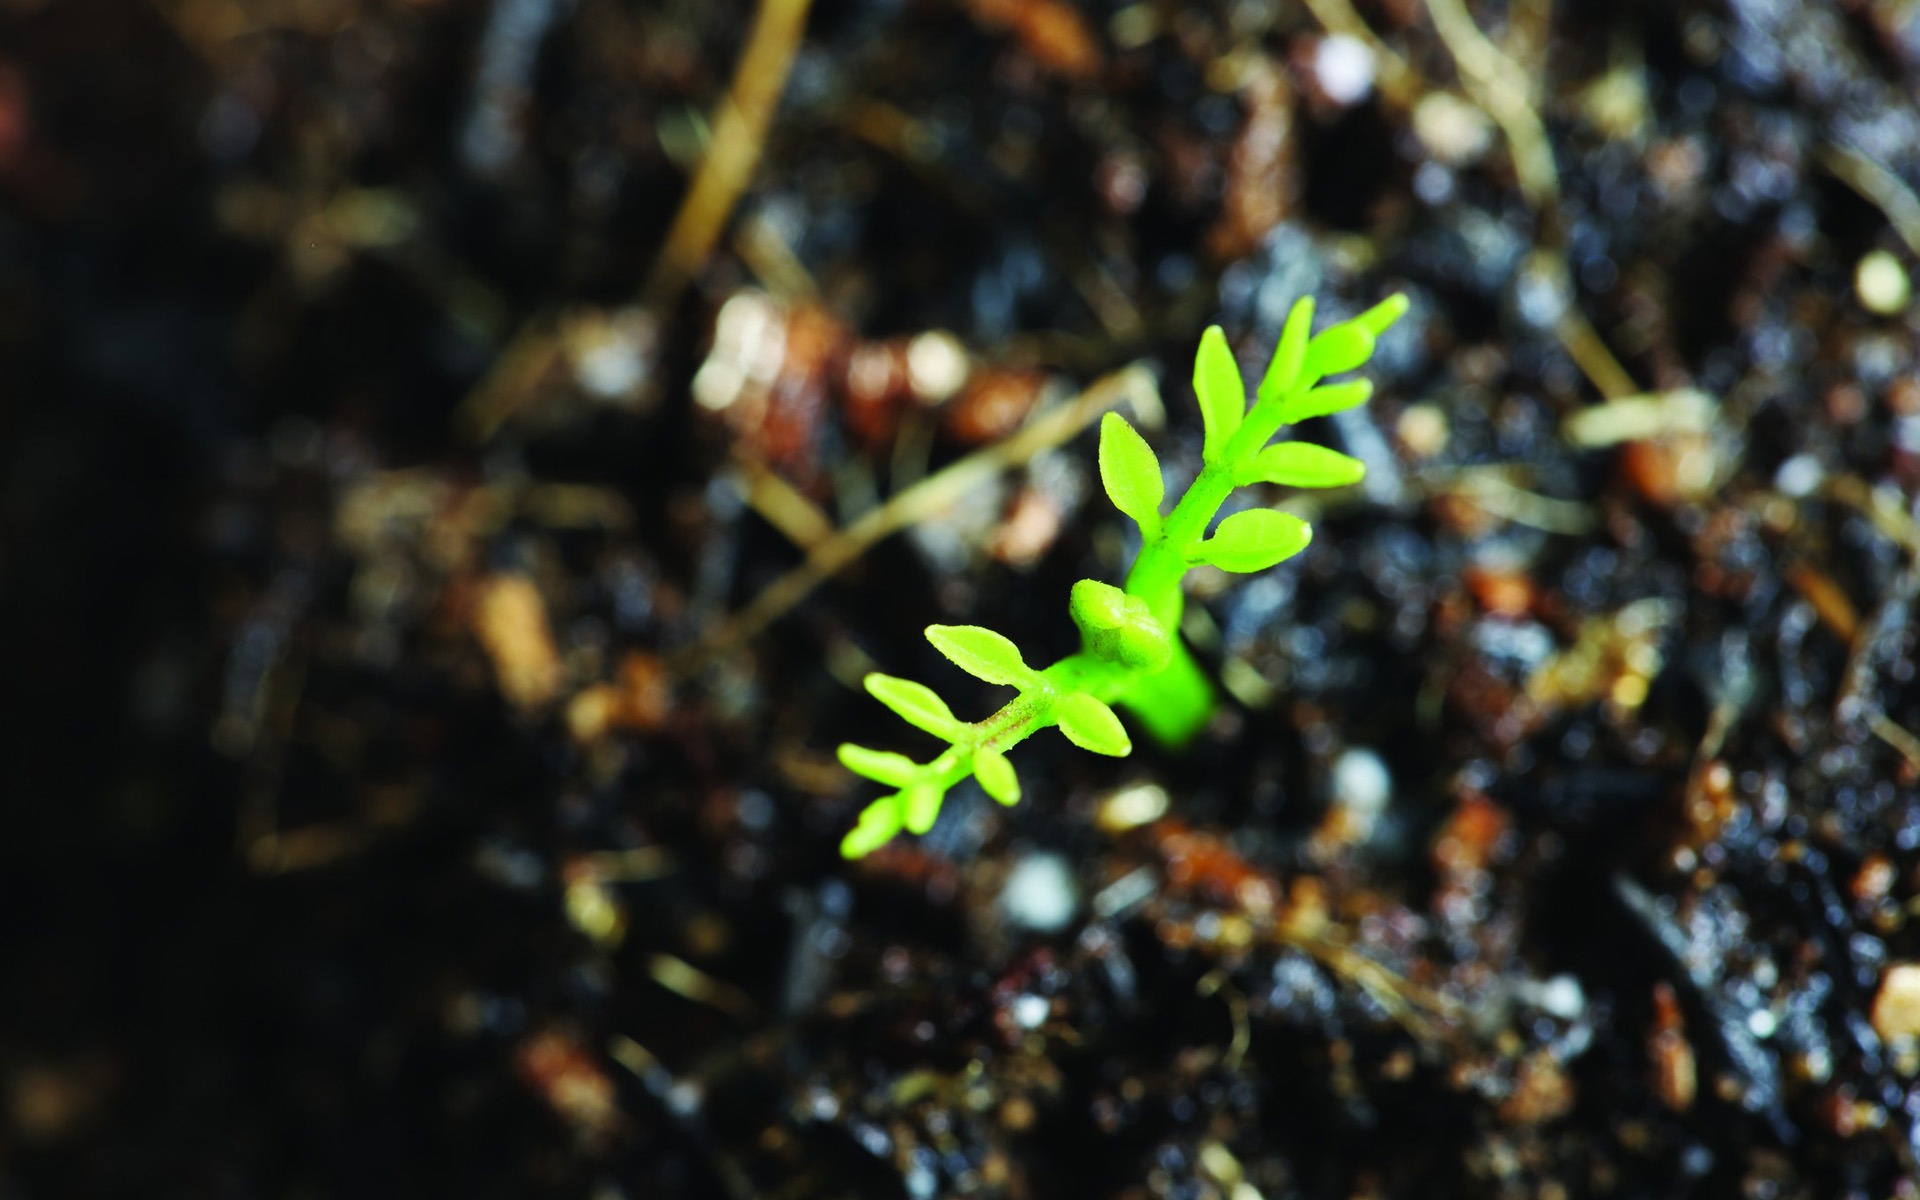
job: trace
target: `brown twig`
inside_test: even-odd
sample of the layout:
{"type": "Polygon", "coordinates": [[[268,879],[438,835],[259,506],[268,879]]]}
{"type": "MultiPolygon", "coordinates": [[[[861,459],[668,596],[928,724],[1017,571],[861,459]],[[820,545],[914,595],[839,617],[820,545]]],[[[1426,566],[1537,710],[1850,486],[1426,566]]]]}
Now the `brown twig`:
{"type": "Polygon", "coordinates": [[[769,124],[786,83],[812,0],[762,0],[730,86],[714,120],[711,145],[688,190],[642,290],[642,304],[657,311],[665,310],[703,267],[759,162],[769,124]]]}
{"type": "Polygon", "coordinates": [[[1914,254],[1920,255],[1920,197],[1897,175],[1884,164],[1855,148],[1830,141],[1821,147],[1818,158],[1829,171],[1882,211],[1896,232],[1914,254]]]}

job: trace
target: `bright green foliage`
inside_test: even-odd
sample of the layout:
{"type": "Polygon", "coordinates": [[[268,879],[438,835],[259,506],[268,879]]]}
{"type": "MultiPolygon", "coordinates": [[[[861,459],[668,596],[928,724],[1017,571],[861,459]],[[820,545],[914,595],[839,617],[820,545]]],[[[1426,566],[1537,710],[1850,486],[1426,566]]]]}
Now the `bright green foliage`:
{"type": "Polygon", "coordinates": [[[1292,424],[1315,417],[1330,415],[1356,407],[1370,399],[1372,388],[1370,381],[1356,380],[1349,382],[1310,389],[1292,396],[1281,407],[1281,420],[1283,424],[1292,424]]]}
{"type": "Polygon", "coordinates": [[[918,683],[873,672],[864,681],[868,692],[912,725],[937,737],[949,739],[960,734],[965,727],[952,713],[949,707],[930,689],[918,683]]]}
{"type": "Polygon", "coordinates": [[[1321,488],[1351,485],[1364,478],[1365,466],[1359,460],[1315,444],[1300,442],[1286,442],[1269,447],[1235,474],[1236,486],[1259,482],[1306,488],[1321,488]]]}
{"type": "Polygon", "coordinates": [[[1027,667],[1018,649],[1010,640],[995,632],[978,626],[948,626],[934,625],[925,630],[928,639],[941,653],[970,675],[992,684],[1024,686],[1037,674],[1027,667]]]}
{"type": "Polygon", "coordinates": [[[905,831],[922,834],[933,826],[947,790],[970,775],[999,803],[1011,805],[1021,798],[1020,783],[1004,752],[1036,731],[1054,725],[1074,744],[1095,753],[1125,757],[1133,744],[1112,705],[1119,704],[1160,740],[1178,745],[1194,736],[1212,715],[1212,687],[1178,636],[1185,573],[1203,563],[1238,574],[1265,570],[1301,552],[1311,542],[1312,529],[1296,516],[1262,508],[1246,508],[1213,523],[1233,489],[1257,483],[1323,488],[1355,483],[1364,476],[1363,463],[1335,451],[1298,441],[1267,445],[1281,426],[1350,409],[1372,395],[1366,379],[1323,384],[1324,378],[1358,368],[1371,359],[1377,340],[1407,309],[1406,297],[1395,295],[1359,316],[1312,335],[1313,302],[1304,298],[1293,307],[1250,409],[1238,366],[1219,326],[1206,329],[1196,356],[1193,381],[1205,433],[1201,473],[1167,513],[1160,461],[1125,418],[1110,412],[1102,420],[1098,457],[1102,482],[1110,501],[1139,527],[1143,544],[1122,588],[1085,579],[1073,586],[1069,612],[1082,635],[1082,650],[1043,669],[1031,668],[1009,638],[979,626],[929,626],[928,640],[961,670],[991,684],[1015,687],[1019,693],[984,721],[962,723],[930,688],[876,672],[864,680],[868,691],[909,723],[949,745],[924,765],[899,754],[843,744],[838,758],[852,772],[898,790],[870,804],[840,846],[844,856],[858,859],[905,831]]]}
{"type": "Polygon", "coordinates": [[[1121,512],[1134,520],[1142,529],[1157,532],[1160,521],[1159,507],[1164,497],[1164,485],[1159,460],[1143,438],[1119,414],[1108,412],[1102,419],[1098,457],[1101,476],[1109,498],[1121,512]]]}
{"type": "Polygon", "coordinates": [[[1055,718],[1062,733],[1074,744],[1091,752],[1123,758],[1131,752],[1131,742],[1117,716],[1108,705],[1087,692],[1072,692],[1063,697],[1056,706],[1055,718]]]}
{"type": "Polygon", "coordinates": [[[1005,805],[1015,804],[1020,796],[1020,787],[1013,768],[1004,755],[992,749],[980,748],[974,752],[974,774],[984,790],[997,801],[1005,805]]]}
{"type": "Polygon", "coordinates": [[[1191,555],[1192,561],[1212,565],[1224,571],[1243,573],[1263,571],[1300,552],[1311,541],[1311,529],[1304,521],[1291,515],[1271,510],[1255,509],[1234,514],[1222,520],[1214,535],[1197,544],[1191,555]]]}
{"type": "Polygon", "coordinates": [[[851,744],[842,744],[838,749],[837,755],[842,764],[850,771],[877,782],[897,787],[904,786],[914,781],[919,774],[919,764],[901,754],[874,750],[851,744]]]}
{"type": "Polygon", "coordinates": [[[1203,458],[1208,464],[1219,461],[1229,441],[1244,418],[1246,410],[1246,392],[1236,363],[1220,326],[1211,326],[1204,332],[1195,362],[1193,385],[1202,416],[1205,436],[1203,458]]]}
{"type": "Polygon", "coordinates": [[[1310,296],[1296,302],[1290,312],[1259,388],[1256,403],[1264,406],[1279,403],[1296,388],[1311,338],[1311,326],[1315,305],[1310,296]]]}

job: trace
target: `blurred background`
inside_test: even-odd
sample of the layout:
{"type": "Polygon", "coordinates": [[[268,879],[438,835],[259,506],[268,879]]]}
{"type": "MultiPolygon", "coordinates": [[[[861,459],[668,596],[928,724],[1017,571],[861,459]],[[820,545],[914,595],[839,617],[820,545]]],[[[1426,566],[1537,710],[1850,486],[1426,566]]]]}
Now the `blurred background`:
{"type": "Polygon", "coordinates": [[[1910,279],[1920,247],[1920,7],[1907,0],[715,0],[3,0],[0,9],[0,903],[0,1196],[1211,1197],[1914,1197],[1920,1083],[1920,697],[1913,684],[1920,423],[1910,279]],[[930,751],[858,689],[870,668],[928,681],[974,717],[1001,698],[953,671],[919,635],[934,620],[990,624],[1041,660],[1071,650],[1070,582],[1120,578],[1132,548],[1094,473],[1092,424],[1122,407],[1182,483],[1200,461],[1189,358],[1211,322],[1257,374],[1294,299],[1317,296],[1324,324],[1400,290],[1413,304],[1372,365],[1374,402],[1300,431],[1367,463],[1364,485],[1320,495],[1245,495],[1316,519],[1312,551],[1251,580],[1200,572],[1185,633],[1221,685],[1221,713],[1197,746],[1104,761],[1040,736],[1014,754],[1028,799],[1009,810],[959,790],[935,830],[849,865],[835,848],[873,791],[837,766],[838,741],[930,751]]]}

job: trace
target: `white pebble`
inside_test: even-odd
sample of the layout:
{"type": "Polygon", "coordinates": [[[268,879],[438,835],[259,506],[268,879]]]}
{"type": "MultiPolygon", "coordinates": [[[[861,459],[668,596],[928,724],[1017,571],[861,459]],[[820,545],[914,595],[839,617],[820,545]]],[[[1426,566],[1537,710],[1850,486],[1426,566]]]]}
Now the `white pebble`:
{"type": "Polygon", "coordinates": [[[1539,985],[1534,997],[1541,1010],[1563,1020],[1575,1020],[1585,1011],[1586,1003],[1583,989],[1575,976],[1562,974],[1545,981],[1539,985]]]}
{"type": "Polygon", "coordinates": [[[1058,855],[1037,852],[1022,859],[1010,872],[1000,897],[1000,904],[1009,922],[1037,932],[1048,933],[1064,929],[1076,916],[1080,906],[1078,885],[1066,861],[1058,855]]]}
{"type": "Polygon", "coordinates": [[[1333,765],[1332,791],[1335,803],[1351,817],[1367,828],[1383,813],[1392,795],[1392,779],[1387,767],[1378,754],[1368,748],[1356,747],[1343,752],[1333,765]]]}
{"type": "Polygon", "coordinates": [[[1337,34],[1321,40],[1315,56],[1314,69],[1321,88],[1330,100],[1343,106],[1351,106],[1363,100],[1371,93],[1375,78],[1376,64],[1374,52],[1363,42],[1352,36],[1337,34]]]}
{"type": "Polygon", "coordinates": [[[964,347],[953,335],[942,331],[930,331],[917,336],[909,343],[907,355],[909,378],[916,396],[926,403],[935,404],[947,400],[958,392],[969,374],[969,363],[964,347]]]}
{"type": "Polygon", "coordinates": [[[1911,284],[1906,270],[1892,254],[1882,250],[1875,250],[1862,257],[1856,267],[1855,280],[1856,292],[1863,306],[1870,311],[1883,316],[1897,315],[1906,309],[1911,299],[1911,284]]]}
{"type": "Polygon", "coordinates": [[[1810,453],[1801,453],[1788,458],[1777,470],[1774,482],[1776,489],[1787,496],[1798,499],[1812,495],[1819,487],[1824,478],[1824,470],[1818,458],[1810,453]]]}
{"type": "Polygon", "coordinates": [[[1015,1023],[1021,1028],[1030,1030],[1037,1028],[1044,1023],[1050,1013],[1051,1006],[1048,1000],[1043,997],[1026,992],[1015,998],[1011,1006],[1011,1014],[1015,1023]]]}

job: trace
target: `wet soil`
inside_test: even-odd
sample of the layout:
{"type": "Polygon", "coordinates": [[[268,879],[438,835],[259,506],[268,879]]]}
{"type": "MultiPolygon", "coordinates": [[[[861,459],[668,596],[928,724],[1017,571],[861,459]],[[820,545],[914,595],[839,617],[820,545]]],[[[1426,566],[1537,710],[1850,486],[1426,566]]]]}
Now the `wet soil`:
{"type": "Polygon", "coordinates": [[[1920,399],[1910,287],[1920,242],[1920,12],[1895,0],[1647,4],[817,0],[732,220],[682,279],[659,267],[694,171],[728,136],[722,103],[757,9],[741,2],[12,0],[0,36],[0,435],[7,825],[0,888],[12,933],[0,1003],[0,1195],[790,1197],[1913,1197],[1920,1088],[1920,691],[1915,688],[1920,399]],[[1122,575],[1131,547],[1095,476],[1090,432],[1018,457],[814,586],[766,593],[868,514],[1116,378],[1175,478],[1198,467],[1189,356],[1211,322],[1255,371],[1296,297],[1347,315],[1399,289],[1413,310],[1379,348],[1372,404],[1299,431],[1368,463],[1361,487],[1270,498],[1316,520],[1310,552],[1249,581],[1199,575],[1185,633],[1223,690],[1220,713],[1196,745],[1100,760],[1043,735],[1014,752],[1027,798],[1009,810],[961,789],[932,833],[847,864],[835,847],[872,791],[836,764],[839,741],[929,751],[858,688],[871,668],[929,681],[972,717],[1000,699],[938,658],[919,631],[936,620],[990,624],[1041,660],[1071,649],[1070,583],[1122,575]]]}

